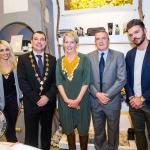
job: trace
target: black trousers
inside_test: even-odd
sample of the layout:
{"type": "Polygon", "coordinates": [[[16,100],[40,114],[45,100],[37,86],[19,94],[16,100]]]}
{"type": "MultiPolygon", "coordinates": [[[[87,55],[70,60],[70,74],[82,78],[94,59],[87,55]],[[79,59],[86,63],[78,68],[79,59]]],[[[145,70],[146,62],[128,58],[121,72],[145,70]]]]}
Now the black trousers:
{"type": "Polygon", "coordinates": [[[136,142],[137,148],[139,150],[148,150],[148,143],[146,142],[150,142],[150,110],[144,103],[144,106],[140,109],[135,109],[130,106],[129,108],[129,112],[131,117],[134,128],[136,138],[136,142]],[[145,131],[145,122],[147,125],[148,137],[149,141],[147,141],[145,131]]]}
{"type": "Polygon", "coordinates": [[[41,146],[42,150],[48,150],[50,149],[51,135],[52,122],[53,114],[54,110],[44,111],[43,112],[41,108],[41,111],[37,112],[31,111],[29,112],[25,110],[25,114],[24,112],[25,118],[25,144],[36,147],[38,147],[38,136],[39,126],[39,122],[41,125],[41,136],[40,134],[41,142],[41,146]]]}
{"type": "Polygon", "coordinates": [[[15,127],[17,119],[18,113],[18,109],[17,98],[16,94],[14,94],[5,98],[5,107],[3,111],[5,115],[7,122],[7,130],[5,134],[7,141],[8,142],[18,142],[16,135],[15,127]]]}

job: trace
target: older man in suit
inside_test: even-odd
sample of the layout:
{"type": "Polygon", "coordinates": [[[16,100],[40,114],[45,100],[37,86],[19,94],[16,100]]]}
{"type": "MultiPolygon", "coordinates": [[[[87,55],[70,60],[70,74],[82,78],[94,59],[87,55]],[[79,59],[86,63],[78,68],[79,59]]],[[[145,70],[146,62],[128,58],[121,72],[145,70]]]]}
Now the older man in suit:
{"type": "Polygon", "coordinates": [[[33,47],[33,51],[29,53],[23,55],[18,58],[18,75],[19,83],[20,87],[23,92],[24,113],[25,119],[25,144],[33,146],[38,147],[38,135],[39,121],[41,125],[41,145],[43,150],[49,150],[50,148],[51,131],[53,114],[54,109],[56,105],[56,98],[57,88],[55,84],[56,81],[55,78],[56,59],[55,57],[45,53],[44,51],[46,44],[46,38],[44,33],[40,31],[36,31],[38,32],[33,33],[31,42],[33,47]]]}
{"type": "Polygon", "coordinates": [[[125,85],[126,81],[126,70],[124,57],[123,53],[109,49],[108,46],[110,42],[109,39],[108,33],[105,31],[99,31],[99,32],[95,34],[95,44],[98,50],[96,50],[88,54],[90,61],[91,61],[93,78],[93,84],[90,85],[91,103],[92,116],[94,125],[95,135],[95,149],[100,150],[116,150],[118,149],[119,141],[119,122],[120,118],[121,100],[121,96],[120,92],[123,86],[125,85]],[[108,140],[107,138],[105,128],[106,122],[107,120],[108,140]]]}
{"type": "Polygon", "coordinates": [[[131,39],[136,46],[131,50],[127,53],[126,57],[127,75],[127,83],[125,87],[127,96],[127,103],[130,104],[129,107],[129,113],[130,113],[135,132],[137,149],[140,150],[148,150],[148,146],[146,137],[145,132],[145,122],[147,125],[148,135],[149,141],[150,139],[150,42],[147,38],[146,36],[146,32],[147,32],[144,24],[141,20],[137,19],[132,19],[134,20],[129,21],[127,25],[127,27],[128,33],[131,39]]]}

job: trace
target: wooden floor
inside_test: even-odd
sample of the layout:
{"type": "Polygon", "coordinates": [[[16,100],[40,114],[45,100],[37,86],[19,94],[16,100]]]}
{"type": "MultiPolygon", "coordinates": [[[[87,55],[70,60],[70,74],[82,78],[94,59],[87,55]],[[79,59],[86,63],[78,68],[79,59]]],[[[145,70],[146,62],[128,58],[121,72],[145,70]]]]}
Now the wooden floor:
{"type": "Polygon", "coordinates": [[[51,147],[50,150],[67,150],[65,149],[60,149],[55,147],[51,147]]]}
{"type": "Polygon", "coordinates": [[[61,150],[59,148],[51,147],[50,150],[61,150]]]}

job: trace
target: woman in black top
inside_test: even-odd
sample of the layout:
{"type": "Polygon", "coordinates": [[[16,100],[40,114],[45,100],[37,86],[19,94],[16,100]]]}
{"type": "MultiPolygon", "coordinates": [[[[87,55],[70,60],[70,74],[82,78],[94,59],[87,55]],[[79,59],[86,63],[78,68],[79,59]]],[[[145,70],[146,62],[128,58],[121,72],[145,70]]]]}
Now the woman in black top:
{"type": "Polygon", "coordinates": [[[5,135],[8,142],[16,142],[18,141],[16,135],[15,129],[15,125],[17,120],[18,111],[20,106],[20,100],[22,96],[21,92],[19,88],[18,82],[16,69],[17,63],[16,59],[14,55],[11,47],[9,43],[3,40],[0,40],[0,109],[3,110],[4,113],[7,121],[7,130],[5,135]]]}

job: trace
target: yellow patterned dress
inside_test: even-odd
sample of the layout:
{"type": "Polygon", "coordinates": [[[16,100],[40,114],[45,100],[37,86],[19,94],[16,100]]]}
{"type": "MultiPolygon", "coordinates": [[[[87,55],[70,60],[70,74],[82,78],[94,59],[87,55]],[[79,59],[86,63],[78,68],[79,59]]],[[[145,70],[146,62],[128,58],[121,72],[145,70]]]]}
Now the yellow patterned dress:
{"type": "MultiPolygon", "coordinates": [[[[72,62],[68,63],[64,55],[63,57],[62,57],[57,60],[56,73],[56,82],[57,86],[61,84],[64,88],[66,94],[69,99],[76,99],[80,92],[82,86],[91,84],[91,78],[92,80],[91,73],[91,67],[89,58],[85,55],[80,53],[78,53],[77,58],[76,56],[72,62]],[[69,65],[65,64],[69,63],[69,65]]],[[[76,126],[81,137],[87,135],[89,127],[90,121],[90,98],[89,94],[87,90],[82,99],[80,103],[79,102],[80,109],[78,110],[71,108],[68,107],[61,96],[59,92],[58,97],[58,109],[60,118],[60,122],[62,127],[63,132],[67,135],[72,134],[76,126]]]]}

